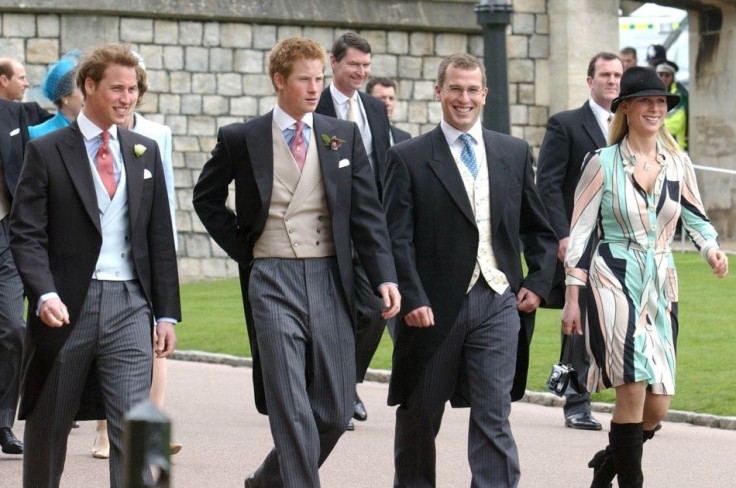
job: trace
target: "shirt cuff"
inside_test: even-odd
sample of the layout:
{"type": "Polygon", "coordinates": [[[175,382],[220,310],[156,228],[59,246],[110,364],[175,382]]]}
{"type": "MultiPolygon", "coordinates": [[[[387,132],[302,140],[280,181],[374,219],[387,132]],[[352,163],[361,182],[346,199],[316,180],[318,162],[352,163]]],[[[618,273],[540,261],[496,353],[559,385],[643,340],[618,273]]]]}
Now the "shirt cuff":
{"type": "Polygon", "coordinates": [[[47,300],[52,299],[60,299],[59,295],[55,292],[49,292],[51,293],[42,294],[37,303],[36,312],[36,316],[40,316],[40,310],[42,306],[47,300]]]}
{"type": "Polygon", "coordinates": [[[168,317],[162,317],[157,319],[156,320],[156,324],[160,323],[161,322],[169,322],[175,325],[177,325],[178,321],[175,319],[168,317]]]}

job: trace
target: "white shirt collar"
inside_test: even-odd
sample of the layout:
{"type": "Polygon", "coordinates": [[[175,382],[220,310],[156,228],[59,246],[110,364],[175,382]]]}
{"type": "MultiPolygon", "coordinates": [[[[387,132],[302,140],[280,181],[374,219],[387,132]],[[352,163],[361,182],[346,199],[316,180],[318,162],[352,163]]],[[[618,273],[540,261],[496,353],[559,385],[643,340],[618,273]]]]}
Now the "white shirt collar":
{"type": "MultiPolygon", "coordinates": [[[[87,141],[91,140],[100,135],[105,129],[100,128],[95,124],[86,116],[83,107],[76,120],[82,134],[87,141]]],[[[113,140],[117,140],[117,125],[114,124],[110,127],[106,129],[110,132],[110,136],[113,140]]]]}
{"type": "MultiPolygon", "coordinates": [[[[276,104],[273,111],[273,118],[276,123],[278,127],[282,132],[287,129],[291,128],[297,122],[294,118],[289,115],[282,109],[276,104]]],[[[313,125],[313,112],[307,112],[302,119],[305,125],[311,128],[313,125]]]]}
{"type": "MultiPolygon", "coordinates": [[[[350,97],[344,94],[335,87],[334,83],[331,83],[329,87],[331,96],[338,104],[342,104],[347,103],[347,101],[350,97]]],[[[356,102],[358,98],[358,93],[359,92],[355,91],[352,97],[356,102]]]]}
{"type": "Polygon", "coordinates": [[[608,124],[608,117],[612,115],[611,111],[606,109],[601,106],[590,97],[589,104],[591,109],[596,117],[596,119],[607,124],[608,124]]]}
{"type": "MultiPolygon", "coordinates": [[[[444,134],[449,146],[452,146],[464,132],[461,131],[455,128],[448,123],[443,118],[440,123],[441,129],[444,134]]],[[[483,140],[482,125],[479,119],[467,132],[475,141],[477,145],[481,144],[483,140]]]]}

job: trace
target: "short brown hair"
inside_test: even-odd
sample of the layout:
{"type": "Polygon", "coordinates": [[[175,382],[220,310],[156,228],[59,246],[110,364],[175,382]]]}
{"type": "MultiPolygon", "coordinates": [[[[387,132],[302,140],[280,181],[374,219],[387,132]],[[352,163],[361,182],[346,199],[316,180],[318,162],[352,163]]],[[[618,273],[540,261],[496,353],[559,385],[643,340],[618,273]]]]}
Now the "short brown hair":
{"type": "Polygon", "coordinates": [[[358,34],[353,32],[348,32],[339,37],[332,46],[331,53],[338,62],[346,55],[348,48],[354,48],[366,54],[371,54],[371,47],[367,40],[358,34]]]}
{"type": "Polygon", "coordinates": [[[293,71],[295,62],[302,60],[318,60],[322,62],[323,68],[326,64],[326,53],[324,48],[320,44],[313,40],[301,37],[291,37],[280,41],[273,47],[269,55],[268,64],[269,76],[275,89],[274,77],[278,73],[286,80],[293,71]]]}
{"type": "Polygon", "coordinates": [[[442,88],[445,80],[446,71],[449,66],[456,68],[467,70],[472,70],[479,68],[482,74],[482,84],[484,88],[486,85],[486,72],[482,63],[473,55],[465,53],[457,53],[446,57],[441,62],[438,69],[437,84],[438,87],[442,88]]]}
{"type": "Polygon", "coordinates": [[[366,86],[366,92],[372,95],[373,88],[377,85],[383,86],[387,88],[392,88],[396,91],[397,87],[395,81],[389,78],[383,77],[372,77],[368,82],[366,86]]]}
{"type": "Polygon", "coordinates": [[[599,59],[603,59],[607,61],[618,60],[623,64],[620,57],[614,53],[606,52],[598,52],[590,61],[588,66],[587,77],[593,78],[595,74],[595,64],[599,59]]]}
{"type": "MultiPolygon", "coordinates": [[[[135,69],[138,65],[138,60],[131,50],[129,46],[118,44],[108,44],[93,49],[84,54],[79,64],[77,72],[77,84],[86,98],[85,81],[89,77],[96,85],[103,78],[105,70],[111,65],[118,65],[135,69]]],[[[140,86],[140,72],[136,69],[138,80],[140,86]]]]}

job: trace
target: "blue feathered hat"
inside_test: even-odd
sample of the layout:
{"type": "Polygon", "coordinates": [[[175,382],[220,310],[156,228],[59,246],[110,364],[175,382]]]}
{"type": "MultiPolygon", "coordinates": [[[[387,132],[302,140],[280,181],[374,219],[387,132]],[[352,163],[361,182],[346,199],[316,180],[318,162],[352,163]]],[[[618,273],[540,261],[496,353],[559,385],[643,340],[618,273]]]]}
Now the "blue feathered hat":
{"type": "Polygon", "coordinates": [[[45,77],[41,84],[42,91],[45,97],[58,104],[62,97],[71,94],[74,90],[76,83],[76,68],[81,54],[80,50],[75,49],[65,54],[59,61],[48,66],[45,77]]]}

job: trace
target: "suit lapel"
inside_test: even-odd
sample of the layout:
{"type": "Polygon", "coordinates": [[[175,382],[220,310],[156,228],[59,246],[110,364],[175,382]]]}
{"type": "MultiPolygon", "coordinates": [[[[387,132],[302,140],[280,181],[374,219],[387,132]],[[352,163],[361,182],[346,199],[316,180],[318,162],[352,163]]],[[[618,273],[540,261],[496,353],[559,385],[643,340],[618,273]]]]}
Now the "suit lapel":
{"type": "Polygon", "coordinates": [[[589,135],[594,142],[597,148],[604,147],[607,145],[606,139],[590,106],[588,101],[586,101],[583,107],[583,128],[588,135],[589,135]]]}
{"type": "Polygon", "coordinates": [[[317,144],[317,151],[321,168],[322,176],[327,203],[331,213],[337,209],[338,196],[338,192],[341,186],[337,181],[340,157],[340,152],[331,149],[322,142],[322,134],[334,135],[334,126],[330,121],[330,117],[320,117],[319,114],[314,114],[314,125],[313,129],[314,139],[313,143],[317,144]]]}
{"type": "Polygon", "coordinates": [[[82,202],[84,207],[99,233],[101,234],[101,226],[97,199],[89,159],[84,142],[83,137],[75,121],[68,128],[59,130],[68,130],[72,133],[72,137],[66,138],[57,144],[57,147],[63,163],[66,168],[72,182],[82,202]]]}
{"type": "Polygon", "coordinates": [[[507,168],[507,156],[504,152],[502,146],[496,143],[492,132],[483,128],[483,135],[485,146],[489,180],[491,215],[491,232],[494,233],[498,227],[500,222],[502,212],[499,210],[504,207],[504,201],[506,197],[508,180],[504,175],[509,174],[507,168]]]}
{"type": "Polygon", "coordinates": [[[315,112],[324,115],[335,118],[337,118],[337,116],[333,100],[330,91],[329,86],[323,90],[315,112]]]}
{"type": "Polygon", "coordinates": [[[432,131],[431,139],[432,143],[432,158],[428,162],[429,166],[439,179],[440,183],[444,186],[463,214],[475,225],[475,219],[466,190],[452,154],[440,126],[439,126],[432,131]]]}
{"type": "Polygon", "coordinates": [[[246,132],[243,136],[245,140],[244,146],[247,148],[250,163],[258,191],[261,198],[262,208],[269,209],[273,189],[274,167],[272,125],[273,121],[273,112],[269,112],[253,124],[252,130],[246,132]]]}
{"type": "Polygon", "coordinates": [[[131,229],[135,228],[141,205],[142,191],[145,165],[144,161],[149,162],[151,176],[155,174],[155,162],[150,163],[153,154],[146,155],[145,153],[139,157],[134,154],[133,149],[133,144],[129,139],[129,135],[125,130],[118,129],[118,134],[121,152],[123,159],[122,163],[123,169],[126,173],[129,216],[131,229]]]}

